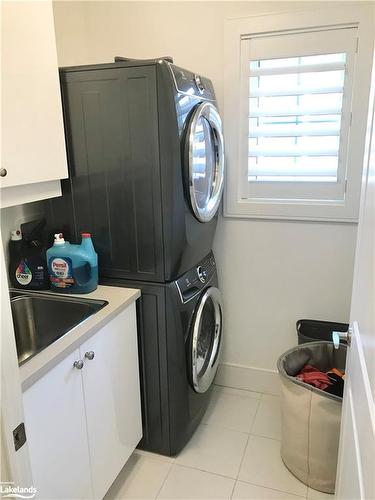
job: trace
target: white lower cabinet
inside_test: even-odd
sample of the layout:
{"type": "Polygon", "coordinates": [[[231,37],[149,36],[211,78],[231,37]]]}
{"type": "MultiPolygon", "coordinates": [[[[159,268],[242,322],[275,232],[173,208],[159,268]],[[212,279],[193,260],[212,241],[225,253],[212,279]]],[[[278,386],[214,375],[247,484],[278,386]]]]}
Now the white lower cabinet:
{"type": "Polygon", "coordinates": [[[25,424],[34,485],[38,489],[37,498],[53,499],[88,498],[92,496],[91,478],[86,427],[86,420],[83,393],[81,372],[73,367],[73,363],[80,357],[77,349],[60,362],[34,384],[24,392],[23,398],[24,404],[25,424]]]}
{"type": "Polygon", "coordinates": [[[60,499],[101,499],[105,494],[135,448],[142,434],[135,305],[133,303],[86,341],[75,351],[64,359],[24,392],[25,423],[34,484],[38,491],[37,498],[60,499]],[[83,361],[82,369],[74,367],[74,361],[83,361]]]}
{"type": "Polygon", "coordinates": [[[137,340],[135,306],[128,308],[117,318],[80,346],[81,358],[85,363],[82,373],[88,436],[93,489],[95,498],[102,498],[132,453],[142,436],[137,340]],[[91,360],[88,358],[93,352],[95,357],[91,360]]]}

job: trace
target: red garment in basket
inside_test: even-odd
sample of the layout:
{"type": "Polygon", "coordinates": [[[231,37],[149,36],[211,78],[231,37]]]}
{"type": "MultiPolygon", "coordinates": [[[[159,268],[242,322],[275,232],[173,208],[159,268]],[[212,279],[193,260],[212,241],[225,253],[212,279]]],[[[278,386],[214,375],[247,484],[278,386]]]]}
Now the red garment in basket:
{"type": "Polygon", "coordinates": [[[314,386],[322,390],[324,390],[332,384],[327,374],[319,370],[311,365],[307,364],[296,377],[299,380],[314,386]]]}

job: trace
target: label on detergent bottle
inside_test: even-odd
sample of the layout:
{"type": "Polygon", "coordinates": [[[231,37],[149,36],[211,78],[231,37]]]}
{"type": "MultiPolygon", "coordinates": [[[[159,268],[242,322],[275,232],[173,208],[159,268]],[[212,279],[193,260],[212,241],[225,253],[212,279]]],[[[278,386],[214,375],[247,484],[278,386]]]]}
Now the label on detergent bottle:
{"type": "Polygon", "coordinates": [[[17,268],[15,273],[17,282],[21,285],[24,286],[28,285],[31,282],[32,278],[32,273],[25,260],[21,260],[17,268]]]}
{"type": "Polygon", "coordinates": [[[74,286],[75,281],[73,277],[72,262],[70,258],[66,258],[52,257],[49,262],[50,274],[50,279],[52,287],[61,288],[69,288],[74,286]]]}

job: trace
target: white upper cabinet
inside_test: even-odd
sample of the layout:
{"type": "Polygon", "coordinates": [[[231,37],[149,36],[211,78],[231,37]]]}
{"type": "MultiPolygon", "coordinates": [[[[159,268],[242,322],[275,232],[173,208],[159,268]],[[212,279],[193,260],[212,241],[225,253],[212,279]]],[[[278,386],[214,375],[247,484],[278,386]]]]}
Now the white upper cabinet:
{"type": "Polygon", "coordinates": [[[2,206],[24,202],[60,194],[60,179],[68,177],[62,108],[59,80],[52,5],[51,1],[11,1],[7,0],[2,2],[2,151],[0,179],[1,184],[2,206]],[[24,187],[29,184],[34,184],[34,192],[31,187],[29,200],[24,187]],[[16,202],[10,202],[10,192],[16,202]],[[43,195],[43,182],[46,189],[43,195]]]}

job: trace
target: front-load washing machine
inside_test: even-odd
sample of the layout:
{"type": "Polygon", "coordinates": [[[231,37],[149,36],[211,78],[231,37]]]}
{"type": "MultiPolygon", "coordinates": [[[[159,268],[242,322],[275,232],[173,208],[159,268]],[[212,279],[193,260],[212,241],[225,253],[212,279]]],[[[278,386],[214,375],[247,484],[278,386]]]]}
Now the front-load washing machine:
{"type": "Polygon", "coordinates": [[[118,280],[108,280],[103,283],[120,286],[141,287],[142,295],[138,303],[138,325],[142,332],[139,337],[143,419],[143,438],[139,446],[146,450],[172,456],[177,454],[185,445],[200,422],[208,405],[213,382],[218,367],[222,345],[223,319],[223,311],[221,295],[219,290],[215,259],[211,251],[205,258],[176,280],[166,284],[146,283],[118,280]]]}

